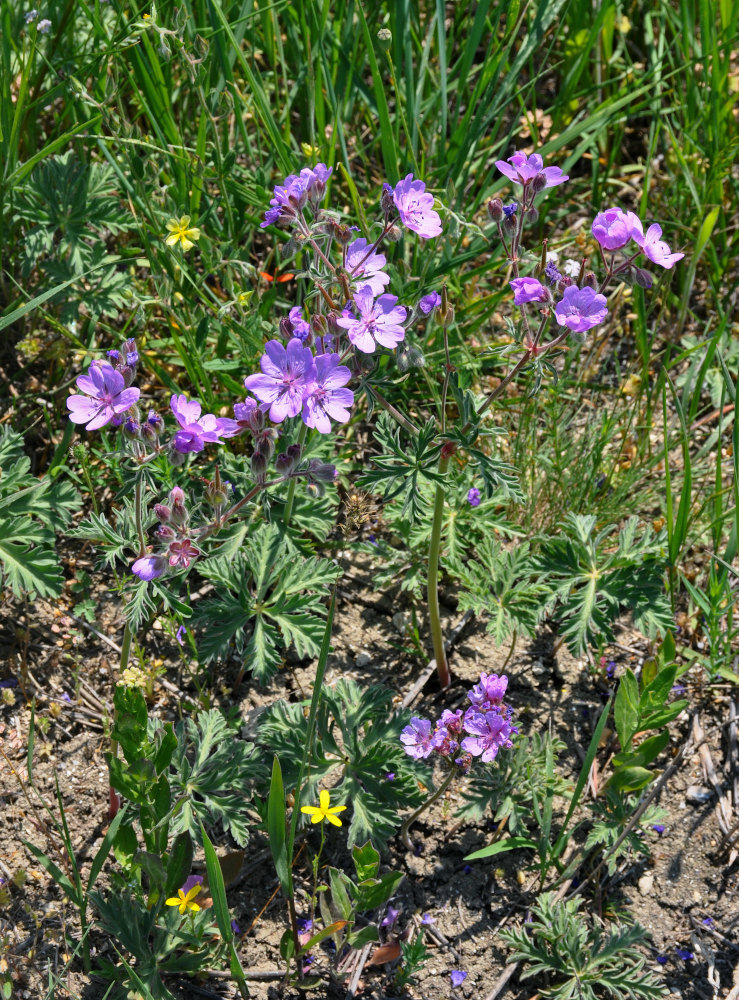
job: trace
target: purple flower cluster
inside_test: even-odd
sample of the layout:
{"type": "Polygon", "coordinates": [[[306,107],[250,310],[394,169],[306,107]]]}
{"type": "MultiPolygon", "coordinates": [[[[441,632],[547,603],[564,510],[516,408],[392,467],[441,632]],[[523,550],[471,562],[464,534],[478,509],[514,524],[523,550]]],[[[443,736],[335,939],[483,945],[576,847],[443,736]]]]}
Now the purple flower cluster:
{"type": "Polygon", "coordinates": [[[286,347],[277,340],[268,341],[260,363],[262,374],[249,375],[244,381],[245,386],[268,410],[270,419],[276,423],[301,414],[304,424],[323,433],[330,433],[332,419],[341,423],[348,421],[354,400],[354,393],[345,387],[351,376],[349,369],[341,364],[339,354],[327,353],[314,356],[298,337],[292,337],[286,347]]]}
{"type": "Polygon", "coordinates": [[[642,221],[632,212],[624,212],[620,208],[614,207],[596,215],[592,225],[592,233],[602,248],[611,251],[623,248],[632,240],[636,243],[642,253],[652,262],[666,269],[670,269],[686,255],[680,253],[672,253],[667,243],[661,239],[663,229],[657,224],[651,224],[645,235],[642,221]]]}
{"type": "Polygon", "coordinates": [[[117,425],[123,422],[123,415],[139,401],[140,389],[132,387],[139,356],[133,339],[125,342],[123,351],[108,351],[109,361],[94,360],[87,373],[76,378],[76,385],[84,395],[73,393],[67,399],[70,420],[77,424],[85,424],[88,430],[97,430],[111,422],[117,425]]]}
{"type": "Polygon", "coordinates": [[[265,214],[265,220],[261,224],[261,229],[279,222],[290,223],[298,219],[303,208],[309,200],[315,207],[319,204],[325,193],[327,181],[333,170],[320,163],[312,168],[302,168],[300,175],[289,175],[283,184],[275,187],[273,197],[270,202],[270,207],[265,214]]]}
{"type": "Polygon", "coordinates": [[[463,767],[469,767],[470,757],[481,757],[484,762],[492,762],[500,749],[512,747],[512,735],[519,731],[512,724],[512,709],[503,702],[509,679],[504,675],[482,673],[478,684],[474,686],[468,694],[470,705],[465,712],[459,708],[455,713],[445,709],[436,724],[414,716],[402,731],[400,737],[406,753],[417,759],[425,759],[435,751],[463,767]]]}
{"type": "Polygon", "coordinates": [[[569,175],[564,175],[560,167],[550,167],[544,168],[541,155],[534,153],[527,156],[523,151],[516,151],[507,161],[501,160],[496,161],[496,167],[506,176],[515,183],[520,184],[525,190],[531,185],[535,191],[540,191],[563,183],[569,179],[569,175]]]}
{"type": "Polygon", "coordinates": [[[402,223],[406,228],[416,233],[425,239],[436,237],[442,232],[441,220],[438,214],[434,209],[434,197],[426,191],[424,182],[416,178],[410,173],[392,189],[389,185],[384,186],[386,195],[392,194],[392,200],[402,223]]]}
{"type": "Polygon", "coordinates": [[[170,492],[168,504],[155,504],[154,511],[160,523],[155,535],[164,546],[163,551],[142,556],[133,563],[132,572],[142,580],[147,581],[160,577],[170,568],[188,568],[191,562],[203,553],[191,540],[189,526],[189,515],[186,507],[184,491],[180,488],[176,487],[170,492]]]}

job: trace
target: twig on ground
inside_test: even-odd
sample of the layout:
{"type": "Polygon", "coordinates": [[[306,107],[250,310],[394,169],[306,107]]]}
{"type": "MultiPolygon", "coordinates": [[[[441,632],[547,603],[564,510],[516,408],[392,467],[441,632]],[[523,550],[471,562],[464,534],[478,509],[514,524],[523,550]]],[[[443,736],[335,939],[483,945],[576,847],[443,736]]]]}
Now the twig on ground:
{"type": "Polygon", "coordinates": [[[724,789],[716,773],[708,745],[705,740],[705,735],[701,725],[699,713],[697,711],[693,717],[693,737],[698,747],[704,779],[713,789],[717,795],[716,814],[718,823],[722,833],[726,836],[731,828],[732,822],[732,811],[728,793],[724,789]]]}

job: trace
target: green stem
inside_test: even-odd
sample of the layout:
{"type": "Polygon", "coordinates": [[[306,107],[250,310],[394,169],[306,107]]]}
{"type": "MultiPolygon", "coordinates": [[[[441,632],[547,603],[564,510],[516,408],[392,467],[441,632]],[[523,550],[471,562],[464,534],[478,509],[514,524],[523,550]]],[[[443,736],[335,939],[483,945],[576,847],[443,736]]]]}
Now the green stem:
{"type": "MultiPolygon", "coordinates": [[[[435,494],[432,529],[430,541],[427,587],[427,601],[433,650],[440,686],[443,691],[450,686],[451,680],[446,655],[440,617],[438,589],[439,562],[443,516],[446,493],[443,483],[437,483],[435,494]]],[[[442,477],[448,469],[450,458],[443,450],[439,462],[439,473],[442,477]]]]}
{"type": "MultiPolygon", "coordinates": [[[[294,502],[294,498],[297,481],[297,478],[291,478],[288,487],[288,492],[283,519],[283,523],[286,529],[288,527],[291,519],[294,502]]],[[[307,425],[301,424],[297,443],[302,447],[305,442],[307,434],[307,425]]]]}
{"type": "Polygon", "coordinates": [[[456,768],[452,763],[449,773],[437,790],[423,803],[419,806],[403,824],[400,835],[403,842],[408,850],[413,851],[414,847],[413,842],[410,840],[409,833],[410,828],[423,812],[437,801],[450,785],[457,772],[456,768]]]}

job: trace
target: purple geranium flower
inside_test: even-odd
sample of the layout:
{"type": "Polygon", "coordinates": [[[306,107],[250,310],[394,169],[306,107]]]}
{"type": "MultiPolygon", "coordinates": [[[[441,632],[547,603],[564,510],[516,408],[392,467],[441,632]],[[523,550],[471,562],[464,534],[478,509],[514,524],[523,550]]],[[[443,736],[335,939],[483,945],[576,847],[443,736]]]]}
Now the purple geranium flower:
{"type": "Polygon", "coordinates": [[[386,264],[386,256],[377,252],[368,253],[372,245],[363,238],[358,238],[347,247],[345,267],[348,272],[352,285],[356,287],[367,285],[372,289],[373,295],[382,295],[391,278],[382,269],[386,264]]]}
{"type": "Polygon", "coordinates": [[[331,430],[331,419],[341,423],[347,422],[350,417],[350,410],[354,402],[354,394],[350,389],[344,388],[351,378],[351,371],[345,366],[340,365],[340,356],[336,354],[324,354],[315,357],[315,380],[304,396],[302,415],[303,422],[309,427],[315,428],[321,433],[328,434],[331,430]]]}
{"type": "Polygon", "coordinates": [[[76,385],[85,395],[71,394],[67,400],[70,419],[74,424],[86,424],[88,430],[96,430],[106,425],[116,416],[125,412],[138,401],[141,391],[137,388],[126,388],[124,377],[107,362],[96,361],[91,364],[87,374],[79,376],[76,380],[76,385]]]}
{"type": "Polygon", "coordinates": [[[172,412],[180,426],[180,430],[176,432],[173,441],[175,450],[183,454],[202,451],[206,443],[217,443],[222,435],[231,436],[238,431],[235,421],[225,418],[217,418],[212,414],[201,415],[201,403],[197,400],[188,400],[184,394],[171,396],[170,405],[172,412]]]}
{"type": "Polygon", "coordinates": [[[410,172],[405,178],[396,185],[393,194],[393,199],[401,220],[406,227],[426,239],[438,236],[442,231],[441,221],[437,212],[433,210],[434,200],[433,195],[426,192],[424,182],[420,180],[415,180],[410,172]]]}
{"type": "Polygon", "coordinates": [[[576,332],[584,332],[603,322],[608,313],[606,298],[587,285],[581,289],[573,285],[565,289],[563,297],[555,306],[555,316],[559,325],[565,326],[576,332]]]}
{"type": "Polygon", "coordinates": [[[418,304],[420,310],[424,315],[428,315],[430,313],[441,304],[441,295],[436,291],[432,291],[421,298],[418,304]]]}
{"type": "Polygon", "coordinates": [[[514,278],[509,283],[514,291],[514,304],[519,305],[530,302],[547,300],[547,292],[545,288],[538,279],[530,277],[514,278]]]}
{"type": "Polygon", "coordinates": [[[637,216],[631,212],[624,212],[616,206],[596,215],[592,225],[592,232],[595,238],[604,249],[613,250],[623,247],[637,234],[642,234],[642,225],[637,216]]]}
{"type": "Polygon", "coordinates": [[[298,338],[292,338],[286,348],[278,340],[272,340],[267,343],[260,363],[263,374],[256,374],[249,376],[244,380],[244,384],[260,401],[271,404],[269,412],[270,419],[275,422],[280,422],[287,417],[294,417],[300,412],[305,395],[312,388],[316,374],[316,369],[310,349],[303,347],[298,338]]]}
{"type": "Polygon", "coordinates": [[[638,230],[633,237],[649,260],[667,269],[671,269],[674,265],[686,255],[682,253],[672,253],[667,243],[661,240],[662,230],[658,224],[651,225],[645,235],[641,232],[641,223],[638,230]]]}
{"type": "Polygon", "coordinates": [[[166,571],[168,565],[166,557],[160,554],[151,554],[140,558],[135,561],[131,568],[134,574],[144,581],[149,581],[163,575],[166,571]]]}
{"type": "Polygon", "coordinates": [[[292,335],[302,343],[307,339],[311,332],[310,324],[303,318],[301,306],[295,306],[289,312],[289,320],[292,331],[292,335]]]}
{"type": "Polygon", "coordinates": [[[480,505],[481,499],[481,492],[477,487],[473,487],[468,490],[467,497],[467,501],[471,507],[476,507],[480,505]]]}
{"type": "Polygon", "coordinates": [[[561,168],[557,167],[544,168],[541,155],[534,153],[528,156],[522,151],[517,151],[509,158],[507,162],[502,160],[496,161],[496,167],[511,180],[525,187],[529,185],[536,176],[543,176],[545,182],[541,189],[558,185],[568,180],[570,175],[563,175],[561,168]]]}
{"type": "Polygon", "coordinates": [[[511,723],[497,711],[479,712],[473,708],[467,711],[465,718],[465,728],[468,733],[473,734],[464,739],[461,744],[463,749],[474,756],[481,756],[484,762],[489,762],[495,759],[499,749],[513,747],[510,737],[513,731],[511,723]]]}
{"type": "Polygon", "coordinates": [[[403,729],[400,735],[400,739],[407,754],[417,759],[427,758],[432,752],[434,748],[432,744],[432,729],[430,721],[414,717],[410,719],[410,724],[403,729]]]}
{"type": "Polygon", "coordinates": [[[467,971],[459,970],[453,970],[450,974],[450,978],[453,988],[460,986],[464,982],[468,975],[467,971]]]}
{"type": "Polygon", "coordinates": [[[343,314],[336,321],[339,326],[347,330],[349,339],[356,348],[365,353],[372,353],[378,344],[391,349],[404,339],[405,331],[402,324],[406,317],[406,308],[397,305],[398,297],[387,293],[374,300],[372,289],[369,285],[365,285],[355,293],[354,302],[360,318],[349,314],[343,314]]]}
{"type": "Polygon", "coordinates": [[[507,689],[508,681],[507,675],[487,674],[483,672],[480,676],[480,681],[468,693],[468,697],[472,705],[478,708],[496,705],[501,705],[507,689]]]}

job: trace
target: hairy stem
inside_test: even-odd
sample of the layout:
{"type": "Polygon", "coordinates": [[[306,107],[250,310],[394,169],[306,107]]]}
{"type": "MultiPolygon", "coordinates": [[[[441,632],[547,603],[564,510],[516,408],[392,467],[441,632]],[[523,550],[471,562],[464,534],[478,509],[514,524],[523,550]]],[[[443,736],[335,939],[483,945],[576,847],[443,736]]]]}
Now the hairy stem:
{"type": "MultiPolygon", "coordinates": [[[[442,525],[446,492],[443,483],[437,483],[435,493],[432,529],[430,541],[427,586],[427,600],[433,651],[441,690],[449,687],[451,682],[440,618],[438,586],[440,546],[442,525]]],[[[448,468],[450,457],[442,451],[438,468],[439,474],[443,476],[448,468]]]]}

